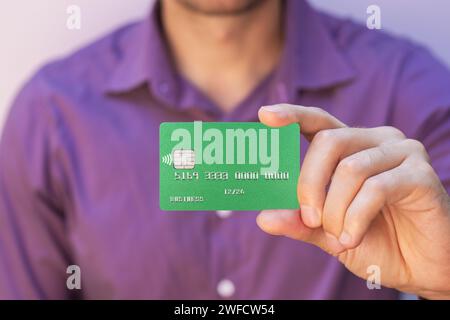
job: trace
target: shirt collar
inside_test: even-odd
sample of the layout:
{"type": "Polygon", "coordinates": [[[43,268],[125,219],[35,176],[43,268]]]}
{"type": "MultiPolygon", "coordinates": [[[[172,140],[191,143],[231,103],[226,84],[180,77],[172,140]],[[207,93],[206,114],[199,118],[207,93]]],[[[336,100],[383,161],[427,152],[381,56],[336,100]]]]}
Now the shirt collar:
{"type": "MultiPolygon", "coordinates": [[[[325,24],[322,16],[309,6],[305,0],[286,0],[285,6],[285,46],[277,73],[280,79],[287,88],[291,97],[298,90],[315,90],[330,87],[350,80],[355,76],[355,72],[342,52],[341,53],[325,24]]],[[[164,99],[169,103],[177,103],[179,79],[171,59],[162,31],[159,12],[160,5],[158,0],[151,9],[150,16],[135,26],[119,45],[119,49],[122,53],[120,61],[106,85],[106,92],[119,93],[126,92],[144,84],[148,85],[152,93],[164,99]]]]}
{"type": "Polygon", "coordinates": [[[130,91],[143,85],[147,85],[150,91],[157,95],[169,100],[175,96],[174,89],[178,79],[174,65],[171,60],[168,48],[166,44],[162,30],[160,18],[160,5],[159,1],[155,1],[150,11],[150,15],[142,21],[132,26],[128,33],[124,35],[123,40],[118,42],[119,61],[111,76],[106,83],[105,90],[108,93],[122,93],[130,91]]]}
{"type": "Polygon", "coordinates": [[[285,77],[287,89],[292,91],[301,90],[313,90],[322,89],[334,86],[350,80],[355,76],[355,72],[342,52],[340,52],[325,23],[321,14],[312,9],[306,1],[288,0],[286,3],[285,48],[279,68],[279,73],[285,77]]]}

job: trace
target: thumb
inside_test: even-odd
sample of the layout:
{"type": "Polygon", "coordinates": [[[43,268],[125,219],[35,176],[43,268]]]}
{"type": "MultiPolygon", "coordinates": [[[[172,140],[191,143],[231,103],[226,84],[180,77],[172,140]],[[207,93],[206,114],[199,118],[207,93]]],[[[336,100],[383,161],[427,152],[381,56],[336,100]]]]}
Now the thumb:
{"type": "Polygon", "coordinates": [[[307,107],[288,104],[278,104],[274,105],[261,107],[258,112],[258,116],[261,122],[266,125],[272,127],[279,127],[288,125],[294,123],[299,123],[302,133],[310,142],[315,134],[322,130],[329,129],[333,129],[345,127],[346,125],[322,109],[314,107],[307,107]]]}
{"type": "Polygon", "coordinates": [[[345,249],[335,237],[328,237],[322,228],[310,228],[305,225],[301,219],[300,210],[265,210],[260,212],[256,219],[257,225],[264,231],[272,235],[283,236],[315,245],[332,255],[336,255],[345,250],[345,249]]]}

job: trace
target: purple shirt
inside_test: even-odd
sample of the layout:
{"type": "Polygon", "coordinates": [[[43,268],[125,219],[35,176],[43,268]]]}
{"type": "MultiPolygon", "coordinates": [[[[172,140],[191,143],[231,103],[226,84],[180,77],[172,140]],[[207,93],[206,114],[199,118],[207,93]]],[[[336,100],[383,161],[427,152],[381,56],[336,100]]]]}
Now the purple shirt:
{"type": "MultiPolygon", "coordinates": [[[[178,75],[171,61],[162,35],[157,5],[147,20],[121,28],[69,57],[45,66],[26,85],[16,99],[4,129],[0,147],[0,298],[115,298],[260,299],[397,298],[398,292],[388,289],[368,290],[365,281],[351,274],[334,258],[311,245],[263,233],[255,223],[256,212],[236,212],[227,217],[211,212],[164,212],[159,209],[159,124],[164,121],[257,121],[257,110],[262,105],[284,102],[295,104],[320,106],[349,125],[369,127],[391,125],[403,130],[407,136],[421,140],[427,147],[435,168],[448,191],[450,183],[450,73],[425,50],[413,44],[313,10],[303,1],[287,1],[286,22],[286,45],[282,59],[276,70],[230,113],[226,114],[200,91],[178,75]],[[81,267],[81,290],[67,290],[67,267],[73,263],[81,267]]],[[[308,148],[304,139],[301,144],[303,156],[308,148]]]]}

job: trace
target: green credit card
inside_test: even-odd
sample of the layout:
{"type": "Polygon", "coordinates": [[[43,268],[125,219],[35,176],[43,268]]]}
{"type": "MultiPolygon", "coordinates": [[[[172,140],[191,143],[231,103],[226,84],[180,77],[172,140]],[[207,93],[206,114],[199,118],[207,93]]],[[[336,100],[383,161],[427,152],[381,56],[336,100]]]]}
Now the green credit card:
{"type": "Polygon", "coordinates": [[[168,122],[160,124],[160,209],[165,210],[249,210],[276,209],[294,209],[299,208],[297,196],[297,184],[300,167],[300,129],[298,124],[277,128],[272,128],[257,122],[168,122]]]}

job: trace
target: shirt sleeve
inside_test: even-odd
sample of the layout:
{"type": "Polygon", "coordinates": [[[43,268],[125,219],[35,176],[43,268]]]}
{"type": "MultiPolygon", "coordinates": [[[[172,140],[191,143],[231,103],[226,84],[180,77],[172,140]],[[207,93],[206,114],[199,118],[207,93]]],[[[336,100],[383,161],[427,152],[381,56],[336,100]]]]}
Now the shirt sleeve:
{"type": "Polygon", "coordinates": [[[394,106],[392,114],[393,126],[402,129],[409,138],[417,139],[423,143],[431,159],[431,163],[448,193],[450,189],[450,72],[447,67],[432,56],[429,51],[421,47],[413,46],[405,57],[394,94],[394,106]]]}
{"type": "Polygon", "coordinates": [[[62,191],[58,181],[58,167],[56,162],[57,152],[54,136],[58,126],[51,114],[51,99],[45,99],[43,93],[45,91],[43,81],[35,78],[26,85],[13,104],[4,128],[0,144],[0,299],[61,299],[71,297],[71,292],[66,288],[67,268],[71,262],[65,230],[66,220],[61,197],[57,194],[62,191]]]}

